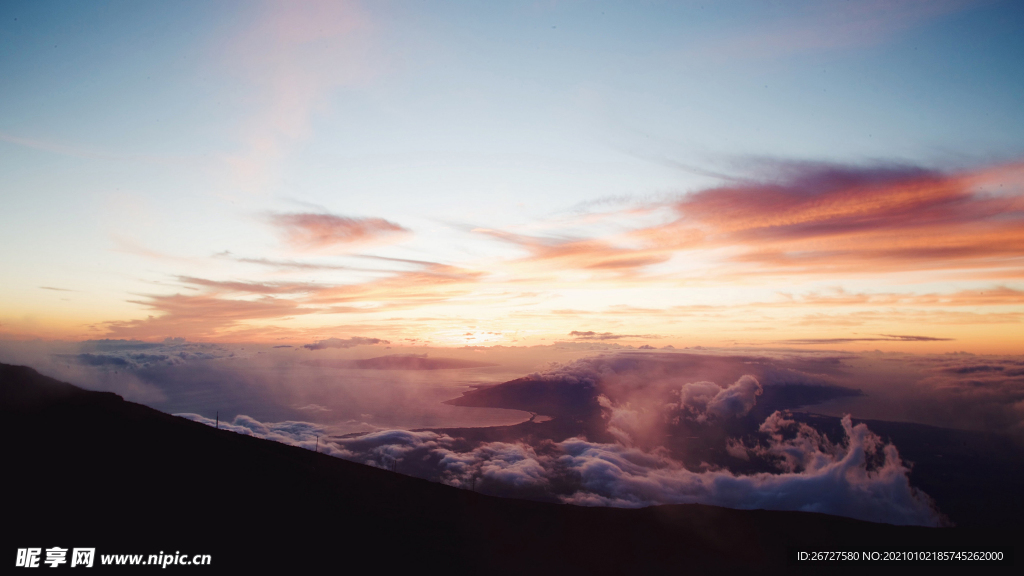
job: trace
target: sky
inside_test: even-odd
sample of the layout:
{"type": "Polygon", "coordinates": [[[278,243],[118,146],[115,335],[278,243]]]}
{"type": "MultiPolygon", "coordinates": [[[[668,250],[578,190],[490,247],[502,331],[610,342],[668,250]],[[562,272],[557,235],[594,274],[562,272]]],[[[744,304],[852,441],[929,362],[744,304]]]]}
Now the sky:
{"type": "Polygon", "coordinates": [[[0,8],[0,258],[0,338],[6,341],[163,340],[301,346],[321,342],[406,346],[538,346],[562,341],[679,348],[694,346],[939,353],[1020,354],[1024,297],[1024,7],[1013,1],[926,0],[845,2],[175,2],[5,2],[0,8]]]}

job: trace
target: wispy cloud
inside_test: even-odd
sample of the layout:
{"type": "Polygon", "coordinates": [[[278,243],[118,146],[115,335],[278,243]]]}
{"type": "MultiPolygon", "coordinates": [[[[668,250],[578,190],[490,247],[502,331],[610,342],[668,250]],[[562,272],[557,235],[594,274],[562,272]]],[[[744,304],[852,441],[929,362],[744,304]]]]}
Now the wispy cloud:
{"type": "Polygon", "coordinates": [[[257,294],[284,294],[309,293],[322,289],[322,286],[310,283],[288,282],[256,282],[234,281],[216,281],[190,276],[179,276],[178,280],[185,284],[215,289],[219,292],[230,292],[257,294]]]}
{"type": "Polygon", "coordinates": [[[852,293],[839,288],[827,293],[810,293],[798,296],[787,295],[785,301],[757,303],[761,307],[784,306],[799,306],[818,305],[833,307],[856,306],[1012,306],[1024,303],[1024,291],[1004,286],[993,287],[971,290],[964,290],[946,294],[932,293],[923,294],[905,293],[852,293]]]}
{"type": "MultiPolygon", "coordinates": [[[[458,303],[475,289],[484,273],[435,262],[407,260],[401,262],[414,266],[412,270],[385,270],[383,277],[361,282],[349,283],[216,280],[191,276],[177,276],[177,281],[199,294],[148,295],[129,301],[144,306],[155,314],[143,319],[103,323],[103,327],[111,337],[152,338],[182,335],[199,338],[239,337],[253,329],[249,322],[285,321],[298,316],[316,314],[360,314],[420,307],[435,304],[458,303]]],[[[479,297],[469,303],[480,303],[479,297]]],[[[384,261],[397,259],[375,258],[384,261]]],[[[291,336],[302,336],[301,331],[291,336]]]]}
{"type": "Polygon", "coordinates": [[[476,229],[474,232],[488,235],[526,250],[530,255],[521,261],[536,264],[540,263],[553,268],[569,268],[595,271],[630,272],[655,264],[664,262],[671,257],[666,252],[657,248],[647,249],[628,248],[615,246],[612,239],[581,239],[531,236],[490,229],[476,229]]]}
{"type": "Polygon", "coordinates": [[[606,332],[600,333],[593,331],[573,331],[568,334],[578,340],[605,340],[628,339],[645,339],[660,338],[660,336],[654,335],[617,334],[606,332]]]}
{"type": "Polygon", "coordinates": [[[377,241],[389,236],[409,233],[409,230],[399,225],[381,218],[353,218],[326,214],[304,213],[270,214],[270,221],[284,233],[288,242],[293,248],[318,250],[377,241]]]}
{"type": "Polygon", "coordinates": [[[840,344],[858,342],[920,342],[943,341],[950,341],[955,339],[950,338],[904,335],[880,335],[876,337],[823,338],[817,339],[795,339],[782,341],[783,343],[790,344],[806,345],[829,344],[840,344]]]}
{"type": "Polygon", "coordinates": [[[312,117],[334,90],[363,83],[377,75],[383,66],[383,58],[372,48],[373,24],[356,1],[307,1],[303,2],[268,2],[259,7],[260,12],[247,29],[229,40],[224,52],[225,66],[251,83],[263,105],[259,112],[250,119],[242,135],[243,145],[239,152],[225,158],[233,173],[236,186],[247,191],[261,190],[275,177],[278,164],[292,146],[310,134],[312,117]]]}
{"type": "Polygon", "coordinates": [[[359,337],[357,336],[343,339],[335,338],[330,338],[318,341],[314,343],[304,345],[303,347],[310,350],[319,350],[333,348],[350,348],[363,345],[388,344],[391,342],[379,338],[359,337]]]}
{"type": "Polygon", "coordinates": [[[355,268],[347,266],[337,265],[308,263],[304,262],[274,260],[262,258],[238,258],[237,261],[243,263],[260,265],[274,268],[307,271],[323,271],[327,270],[350,271],[366,271],[366,269],[355,268]]]}
{"type": "Polygon", "coordinates": [[[109,336],[136,338],[160,338],[181,334],[199,338],[221,338],[233,328],[250,320],[281,318],[317,312],[316,309],[304,307],[294,300],[265,296],[254,300],[230,299],[211,294],[191,295],[149,295],[146,300],[131,301],[142,305],[159,314],[142,319],[109,322],[104,325],[109,336]]]}

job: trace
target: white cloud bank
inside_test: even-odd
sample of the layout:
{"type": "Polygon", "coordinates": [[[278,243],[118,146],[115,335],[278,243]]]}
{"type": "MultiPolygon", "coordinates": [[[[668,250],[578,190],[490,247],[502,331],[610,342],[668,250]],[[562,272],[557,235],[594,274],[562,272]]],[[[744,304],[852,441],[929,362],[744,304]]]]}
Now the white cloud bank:
{"type": "MultiPolygon", "coordinates": [[[[845,438],[835,444],[809,426],[785,418],[779,411],[767,418],[760,428],[770,438],[767,446],[746,447],[737,442],[730,443],[730,451],[776,456],[781,472],[739,475],[724,469],[689,470],[662,449],[647,451],[619,443],[595,443],[579,437],[533,447],[521,442],[492,442],[457,451],[458,439],[429,431],[384,430],[352,438],[332,438],[327,442],[325,427],[301,422],[263,423],[241,415],[222,428],[313,450],[318,435],[320,451],[354,461],[436,479],[454,486],[492,489],[532,496],[543,494],[569,504],[638,507],[661,504],[698,503],[741,509],[793,510],[825,513],[891,524],[937,526],[945,522],[928,496],[909,485],[908,470],[894,446],[884,443],[863,424],[853,425],[849,415],[842,420],[845,438]],[[795,437],[784,439],[795,430],[795,437]]],[[[719,390],[711,400],[724,393],[719,405],[748,410],[746,400],[758,387],[742,379],[734,386],[719,390]]],[[[214,421],[191,413],[178,415],[213,426],[214,421]]]]}

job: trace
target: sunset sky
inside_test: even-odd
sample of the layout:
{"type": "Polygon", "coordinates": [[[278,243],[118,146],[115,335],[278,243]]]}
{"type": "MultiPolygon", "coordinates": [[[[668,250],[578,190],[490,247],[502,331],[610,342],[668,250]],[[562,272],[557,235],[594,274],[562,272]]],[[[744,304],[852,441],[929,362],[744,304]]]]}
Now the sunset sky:
{"type": "Polygon", "coordinates": [[[518,2],[5,2],[0,8],[0,340],[134,339],[302,345],[332,339],[377,339],[398,346],[527,346],[566,341],[661,347],[704,346],[1020,354],[1024,329],[1024,4],[1015,1],[615,2],[533,0],[518,2]]]}

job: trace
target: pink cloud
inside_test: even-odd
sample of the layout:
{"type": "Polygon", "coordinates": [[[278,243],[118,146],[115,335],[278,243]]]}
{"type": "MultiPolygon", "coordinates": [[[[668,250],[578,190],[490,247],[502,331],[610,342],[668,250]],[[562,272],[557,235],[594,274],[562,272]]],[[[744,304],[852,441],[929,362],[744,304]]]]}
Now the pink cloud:
{"type": "Polygon", "coordinates": [[[385,237],[410,232],[406,228],[382,218],[349,218],[329,214],[294,213],[271,215],[270,220],[285,233],[289,244],[296,248],[311,249],[320,249],[379,240],[385,237]]]}
{"type": "Polygon", "coordinates": [[[633,231],[636,238],[646,242],[645,254],[657,248],[668,251],[701,248],[731,248],[729,262],[742,265],[744,273],[784,272],[789,273],[869,273],[915,269],[948,270],[978,269],[990,273],[1001,269],[1014,270],[1024,251],[1024,164],[949,174],[908,167],[847,167],[818,164],[782,164],[774,178],[703,190],[686,196],[671,204],[678,217],[668,224],[633,231]],[[978,182],[996,182],[1008,185],[998,190],[979,188],[978,182]]]}

